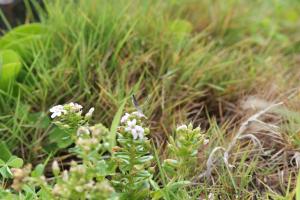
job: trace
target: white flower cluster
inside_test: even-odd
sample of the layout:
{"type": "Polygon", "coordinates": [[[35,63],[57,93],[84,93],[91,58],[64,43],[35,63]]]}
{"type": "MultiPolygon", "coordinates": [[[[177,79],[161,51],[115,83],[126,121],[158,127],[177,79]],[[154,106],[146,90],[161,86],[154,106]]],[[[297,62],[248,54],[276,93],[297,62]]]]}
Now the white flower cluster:
{"type": "Polygon", "coordinates": [[[51,114],[52,112],[51,117],[52,118],[56,118],[54,117],[61,116],[62,114],[66,114],[68,112],[63,108],[65,107],[61,105],[57,105],[55,106],[54,106],[51,108],[50,109],[51,114]]]}
{"type": "Polygon", "coordinates": [[[135,140],[139,138],[141,141],[144,137],[145,129],[137,123],[137,119],[144,118],[146,118],[145,115],[139,112],[132,112],[131,114],[127,113],[121,118],[121,122],[124,126],[125,124],[125,131],[131,133],[133,137],[134,141],[135,140]]]}
{"type": "Polygon", "coordinates": [[[188,129],[187,125],[183,125],[185,124],[178,126],[176,130],[176,131],[187,130],[188,129]]]}
{"type": "MultiPolygon", "coordinates": [[[[71,103],[63,105],[58,105],[54,106],[51,108],[50,109],[51,114],[51,118],[59,117],[60,116],[68,113],[68,111],[75,113],[77,113],[81,114],[83,106],[77,103],[71,102],[71,103]]],[[[91,117],[93,112],[94,112],[94,107],[91,107],[87,113],[86,113],[85,117],[89,118],[91,117]]]]}

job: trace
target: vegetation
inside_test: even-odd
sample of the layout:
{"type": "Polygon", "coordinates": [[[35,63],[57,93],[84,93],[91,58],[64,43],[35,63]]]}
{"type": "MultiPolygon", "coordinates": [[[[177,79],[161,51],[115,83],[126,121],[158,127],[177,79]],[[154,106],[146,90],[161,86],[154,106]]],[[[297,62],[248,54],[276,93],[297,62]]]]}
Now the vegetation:
{"type": "Polygon", "coordinates": [[[27,8],[27,19],[29,23],[7,31],[0,39],[0,151],[1,195],[6,198],[35,199],[97,199],[101,198],[144,199],[292,199],[299,195],[295,189],[300,165],[299,108],[299,92],[298,88],[300,42],[299,33],[300,3],[292,0],[248,1],[173,0],[161,1],[100,1],[96,0],[62,1],[45,1],[44,10],[36,1],[31,2],[39,14],[39,22],[34,21],[31,8],[27,8]],[[123,115],[136,120],[133,126],[142,126],[143,134],[128,129],[121,121],[123,115]],[[62,110],[61,114],[52,116],[48,109],[59,104],[53,111],[62,110]],[[84,169],[83,182],[79,181],[77,168],[84,169]],[[81,113],[93,113],[84,109],[94,107],[95,111],[92,118],[81,113]],[[69,102],[79,102],[85,108],[71,109],[80,105],[69,102]],[[93,135],[99,128],[101,137],[93,135]],[[78,191],[75,186],[81,187],[95,181],[78,191]],[[128,113],[134,112],[144,116],[136,116],[128,113]]]}

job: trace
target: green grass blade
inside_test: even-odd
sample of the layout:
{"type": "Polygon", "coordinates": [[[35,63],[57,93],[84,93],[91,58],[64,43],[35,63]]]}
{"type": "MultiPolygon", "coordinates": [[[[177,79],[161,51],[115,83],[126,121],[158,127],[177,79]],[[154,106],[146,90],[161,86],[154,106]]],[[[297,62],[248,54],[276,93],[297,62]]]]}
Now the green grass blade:
{"type": "Polygon", "coordinates": [[[115,146],[116,144],[116,136],[117,128],[119,125],[120,120],[122,116],[124,108],[126,104],[128,97],[124,99],[119,108],[113,119],[110,130],[111,135],[110,137],[110,141],[111,147],[115,146]]]}

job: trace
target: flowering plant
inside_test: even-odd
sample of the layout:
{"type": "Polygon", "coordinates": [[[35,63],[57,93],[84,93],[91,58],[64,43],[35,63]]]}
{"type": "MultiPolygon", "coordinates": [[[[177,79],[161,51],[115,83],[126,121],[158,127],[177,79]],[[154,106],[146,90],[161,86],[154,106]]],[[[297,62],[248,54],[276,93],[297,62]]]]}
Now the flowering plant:
{"type": "Polygon", "coordinates": [[[51,116],[54,120],[54,124],[64,129],[68,130],[68,137],[72,140],[73,144],[68,150],[76,156],[70,163],[70,167],[64,168],[59,160],[52,161],[52,169],[53,177],[47,179],[43,174],[45,167],[43,164],[38,165],[32,170],[30,164],[22,168],[12,168],[13,184],[9,187],[0,189],[0,197],[8,199],[10,198],[29,199],[105,199],[109,200],[120,199],[165,199],[169,196],[167,190],[172,189],[172,193],[177,188],[190,182],[183,180],[189,176],[185,171],[181,171],[177,166],[182,166],[186,169],[190,169],[189,163],[196,162],[197,149],[203,144],[203,138],[199,128],[193,129],[192,125],[188,126],[184,125],[177,128],[178,137],[174,138],[172,136],[168,147],[171,158],[164,160],[163,165],[166,170],[167,174],[171,171],[181,173],[177,178],[174,173],[169,176],[173,179],[166,185],[163,185],[157,180],[155,171],[159,161],[154,159],[153,154],[154,150],[148,137],[150,130],[147,126],[147,117],[139,111],[125,114],[120,120],[120,125],[117,130],[117,146],[112,146],[110,138],[111,132],[101,123],[90,126],[89,122],[95,108],[91,108],[84,116],[82,112],[83,107],[76,103],[70,103],[68,104],[55,106],[50,109],[51,116]]]}

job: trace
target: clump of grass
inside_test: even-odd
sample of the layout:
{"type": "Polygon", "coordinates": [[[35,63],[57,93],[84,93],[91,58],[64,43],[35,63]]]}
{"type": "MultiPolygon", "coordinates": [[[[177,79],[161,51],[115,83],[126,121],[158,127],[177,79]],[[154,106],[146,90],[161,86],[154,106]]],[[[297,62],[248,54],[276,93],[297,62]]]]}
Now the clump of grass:
{"type": "MultiPolygon", "coordinates": [[[[228,133],[239,124],[240,116],[245,114],[237,105],[241,98],[250,94],[270,95],[268,100],[279,99],[281,92],[293,88],[297,80],[297,55],[299,51],[298,24],[300,4],[290,0],[285,2],[232,1],[228,2],[206,0],[201,2],[185,1],[140,1],[133,3],[129,1],[101,1],[89,0],[76,2],[62,1],[45,1],[45,11],[38,9],[42,25],[46,26],[47,32],[40,42],[31,47],[32,58],[23,63],[23,70],[14,89],[7,91],[0,91],[0,122],[1,140],[5,141],[13,152],[35,165],[49,156],[57,155],[65,155],[64,144],[58,143],[56,136],[62,134],[58,129],[50,125],[48,110],[50,106],[71,100],[75,100],[88,106],[95,105],[97,112],[95,119],[108,127],[115,118],[119,118],[114,114],[123,109],[128,98],[134,93],[152,126],[152,136],[157,145],[165,144],[176,122],[191,122],[196,126],[200,124],[206,129],[211,141],[216,139],[214,145],[209,145],[199,156],[202,163],[196,166],[200,174],[213,147],[226,145],[228,133]],[[277,91],[269,90],[277,85],[277,91]],[[210,117],[216,120],[211,122],[210,117]]],[[[251,177],[256,173],[255,169],[260,166],[261,157],[249,150],[249,144],[245,141],[245,153],[239,156],[235,164],[239,169],[233,174],[228,173],[225,164],[218,172],[217,181],[213,188],[208,184],[201,188],[193,189],[195,196],[219,192],[222,197],[227,198],[243,194],[245,198],[252,195],[250,191],[258,191],[251,177]],[[250,154],[253,158],[253,163],[247,160],[250,154]]],[[[290,119],[282,132],[287,134],[282,143],[293,141],[293,149],[298,148],[298,139],[293,122],[299,121],[289,113],[290,119]]],[[[274,171],[263,165],[261,168],[267,172],[274,171]]],[[[272,165],[275,169],[280,165],[272,165]]],[[[272,194],[280,193],[272,190],[272,194]]]]}

